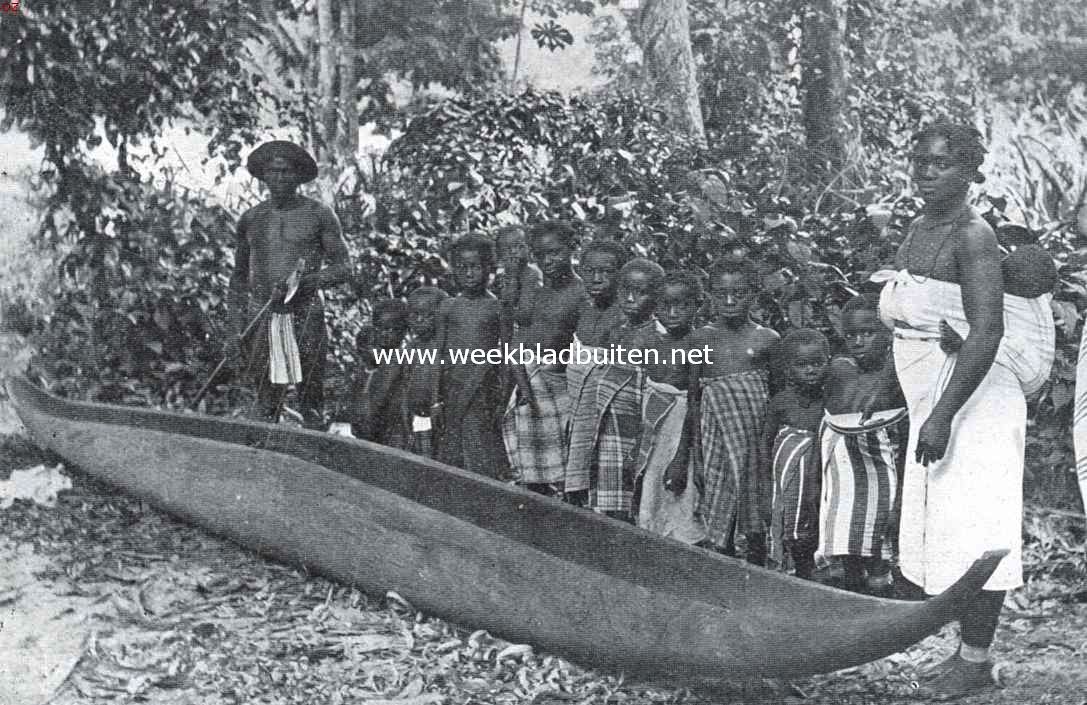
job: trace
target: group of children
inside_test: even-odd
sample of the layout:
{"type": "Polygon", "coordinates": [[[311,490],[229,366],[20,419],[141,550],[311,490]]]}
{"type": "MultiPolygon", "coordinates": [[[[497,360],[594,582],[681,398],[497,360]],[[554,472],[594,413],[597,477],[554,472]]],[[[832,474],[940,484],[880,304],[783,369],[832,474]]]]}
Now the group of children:
{"type": "Polygon", "coordinates": [[[841,313],[850,356],[831,359],[828,340],[815,329],[792,330],[784,339],[749,316],[760,282],[753,265],[731,259],[720,262],[705,281],[689,271],[667,271],[614,242],[593,241],[582,250],[575,273],[576,236],[568,222],[548,221],[529,228],[507,227],[493,237],[470,233],[451,244],[450,261],[456,296],[433,287],[419,287],[404,301],[386,300],[375,303],[372,328],[359,344],[370,363],[356,381],[345,413],[354,435],[523,486],[686,542],[812,577],[817,555],[843,558],[846,587],[881,592],[891,585],[883,547],[891,532],[905,436],[905,408],[889,356],[891,338],[870,298],[858,295],[841,313]],[[502,364],[452,362],[454,350],[496,350],[503,345],[516,350],[585,350],[563,364],[549,358],[502,364]],[[376,351],[402,348],[435,355],[383,359],[378,365],[376,351]],[[643,351],[625,361],[614,355],[620,349],[643,351]],[[697,325],[703,311],[709,323],[697,325]]]}

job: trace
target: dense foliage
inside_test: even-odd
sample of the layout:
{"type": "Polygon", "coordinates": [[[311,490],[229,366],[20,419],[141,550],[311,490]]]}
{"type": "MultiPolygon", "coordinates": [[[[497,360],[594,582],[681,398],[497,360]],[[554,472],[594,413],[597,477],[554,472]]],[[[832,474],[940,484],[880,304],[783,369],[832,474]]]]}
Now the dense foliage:
{"type": "MultiPolygon", "coordinates": [[[[847,119],[856,132],[848,164],[829,181],[813,179],[801,167],[800,93],[795,54],[799,18],[790,4],[691,2],[692,39],[700,61],[709,148],[698,148],[675,134],[628,68],[613,64],[613,89],[599,96],[571,98],[531,91],[515,96],[473,89],[493,67],[486,50],[507,28],[499,17],[470,37],[456,21],[477,2],[442,3],[438,15],[403,2],[401,23],[369,38],[361,60],[371,62],[362,75],[379,91],[379,68],[458,84],[464,93],[413,114],[395,113],[404,131],[384,156],[359,174],[362,190],[337,203],[357,266],[355,282],[332,293],[329,318],[341,372],[353,364],[353,341],[375,297],[401,296],[420,283],[447,284],[444,248],[455,235],[558,216],[575,221],[585,238],[615,238],[669,266],[706,269],[716,257],[751,256],[765,281],[757,314],[771,326],[819,326],[834,337],[838,307],[891,257],[918,205],[908,191],[904,158],[913,129],[936,113],[972,119],[988,130],[993,146],[977,204],[996,227],[1011,221],[1027,227],[1002,230],[1011,244],[1038,239],[1061,263],[1059,354],[1052,385],[1036,402],[1028,452],[1033,486],[1054,497],[1071,485],[1070,421],[1073,373],[1079,331],[1076,312],[1087,306],[1087,278],[1081,274],[1083,226],[1076,223],[1087,193],[1087,114],[1074,106],[1085,96],[1075,63],[1056,61],[1080,50],[1074,32],[1025,15],[1003,28],[981,3],[955,3],[978,17],[953,36],[935,32],[941,9],[898,5],[893,13],[875,0],[851,2],[847,36],[852,78],[847,119]],[[1030,46],[1054,56],[1054,70],[1017,94],[1017,108],[1001,102],[1017,89],[996,70],[1023,62],[1030,46]],[[981,56],[976,27],[995,30],[1009,52],[981,56]],[[419,41],[433,43],[427,70],[416,74],[406,62],[419,41]],[[970,92],[944,82],[950,73],[975,80],[970,92]],[[438,76],[451,65],[460,73],[438,76]]],[[[218,361],[236,215],[180,188],[152,186],[153,165],[128,163],[125,144],[154,140],[166,123],[188,117],[215,130],[210,148],[238,164],[245,144],[255,141],[269,113],[304,126],[307,48],[278,53],[279,73],[243,58],[257,44],[274,44],[253,15],[249,35],[230,28],[249,13],[248,3],[144,3],[122,10],[102,0],[95,22],[63,3],[38,2],[27,15],[0,24],[0,92],[7,126],[18,126],[46,145],[46,214],[40,242],[61,255],[50,308],[34,324],[16,304],[9,318],[34,331],[43,372],[68,393],[104,400],[185,406],[218,361]],[[119,149],[120,163],[112,174],[91,166],[88,154],[102,134],[119,149]],[[77,116],[68,105],[90,106],[77,116]]],[[[226,384],[209,397],[213,410],[235,407],[245,399],[240,388],[226,384]]],[[[280,2],[279,31],[299,26],[305,4],[280,2]]],[[[532,7],[588,11],[596,2],[533,0],[532,7]]],[[[395,108],[372,97],[370,117],[395,108]]]]}

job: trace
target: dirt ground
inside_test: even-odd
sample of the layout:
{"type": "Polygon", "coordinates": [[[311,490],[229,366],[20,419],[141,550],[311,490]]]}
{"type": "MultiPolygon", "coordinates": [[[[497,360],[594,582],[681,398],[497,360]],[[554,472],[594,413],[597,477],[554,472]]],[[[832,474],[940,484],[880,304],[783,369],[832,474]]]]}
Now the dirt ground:
{"type": "MultiPolygon", "coordinates": [[[[710,696],[682,690],[634,685],[623,678],[581,669],[563,660],[417,613],[395,595],[373,596],[268,561],[123,496],[68,468],[74,484],[51,509],[21,500],[0,512],[0,705],[146,702],[164,705],[212,705],[274,703],[402,705],[539,703],[543,704],[778,703],[793,705],[866,705],[922,702],[910,686],[917,669],[941,659],[953,648],[953,626],[901,654],[854,669],[790,683],[765,682],[710,696]]],[[[1003,688],[960,702],[976,705],[1082,705],[1087,702],[1087,587],[1081,555],[1055,527],[1029,545],[1031,584],[1009,601],[995,647],[1003,688]]],[[[0,437],[0,480],[16,469],[54,461],[17,436],[0,437]]],[[[1075,518],[1042,516],[1029,521],[1062,525],[1075,518]]]]}

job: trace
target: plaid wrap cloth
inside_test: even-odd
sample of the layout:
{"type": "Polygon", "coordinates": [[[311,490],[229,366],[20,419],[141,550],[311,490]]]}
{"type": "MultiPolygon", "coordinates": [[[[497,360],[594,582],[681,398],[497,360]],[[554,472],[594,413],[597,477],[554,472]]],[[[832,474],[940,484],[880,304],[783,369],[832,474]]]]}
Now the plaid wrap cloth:
{"type": "Polygon", "coordinates": [[[593,466],[590,476],[589,495],[590,506],[597,511],[631,512],[635,480],[635,455],[642,430],[642,400],[646,375],[640,368],[612,365],[600,366],[601,373],[598,378],[595,389],[596,402],[594,407],[602,410],[592,454],[593,466]]]}
{"type": "Polygon", "coordinates": [[[734,522],[737,534],[763,533],[769,513],[769,480],[760,477],[760,450],[762,431],[769,395],[767,370],[747,370],[701,381],[702,391],[700,434],[701,465],[695,468],[694,477],[702,492],[698,507],[698,514],[707,529],[707,537],[716,547],[727,546],[734,522]]]}
{"type": "Polygon", "coordinates": [[[532,366],[528,371],[530,385],[541,414],[536,416],[529,405],[517,406],[516,395],[512,395],[502,420],[503,439],[515,480],[522,484],[550,484],[563,482],[566,462],[566,435],[569,418],[569,399],[565,372],[554,371],[542,366],[532,366]]]}
{"type": "Polygon", "coordinates": [[[898,490],[898,451],[903,439],[903,424],[907,418],[906,408],[902,408],[899,412],[875,426],[859,427],[847,425],[856,414],[826,415],[821,433],[822,475],[823,486],[820,513],[820,544],[818,552],[824,556],[845,555],[872,557],[881,556],[898,490]]]}
{"type": "Polygon", "coordinates": [[[593,462],[593,452],[600,425],[601,411],[596,407],[597,399],[595,388],[604,366],[594,362],[569,364],[566,368],[566,376],[570,407],[570,420],[567,439],[568,454],[565,468],[564,491],[567,493],[589,489],[593,462]]]}
{"type": "Polygon", "coordinates": [[[818,445],[813,431],[786,425],[780,428],[775,438],[771,455],[771,467],[774,482],[773,487],[770,534],[771,538],[770,556],[776,565],[784,566],[786,541],[813,546],[817,540],[821,478],[818,445]]]}

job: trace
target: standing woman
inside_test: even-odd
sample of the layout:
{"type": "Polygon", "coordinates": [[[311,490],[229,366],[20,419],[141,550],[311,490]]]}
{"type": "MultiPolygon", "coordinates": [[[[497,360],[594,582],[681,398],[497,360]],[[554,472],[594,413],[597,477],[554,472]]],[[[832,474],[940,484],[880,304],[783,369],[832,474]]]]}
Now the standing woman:
{"type": "Polygon", "coordinates": [[[1026,403],[1018,380],[1009,368],[994,363],[1004,332],[1001,254],[993,230],[967,202],[970,183],[985,180],[978,171],[986,153],[979,133],[971,127],[940,122],[927,127],[914,139],[913,174],[925,207],[896,256],[897,277],[885,285],[880,304],[882,318],[894,327],[894,360],[909,411],[910,433],[903,487],[899,562],[903,576],[932,596],[950,587],[985,551],[1003,549],[1010,551],[961,622],[961,646],[956,653],[925,675],[924,685],[933,697],[955,698],[993,686],[990,650],[1006,591],[1022,586],[1021,525],[1026,403]],[[946,354],[939,345],[942,310],[958,296],[970,327],[958,353],[946,354]]]}

